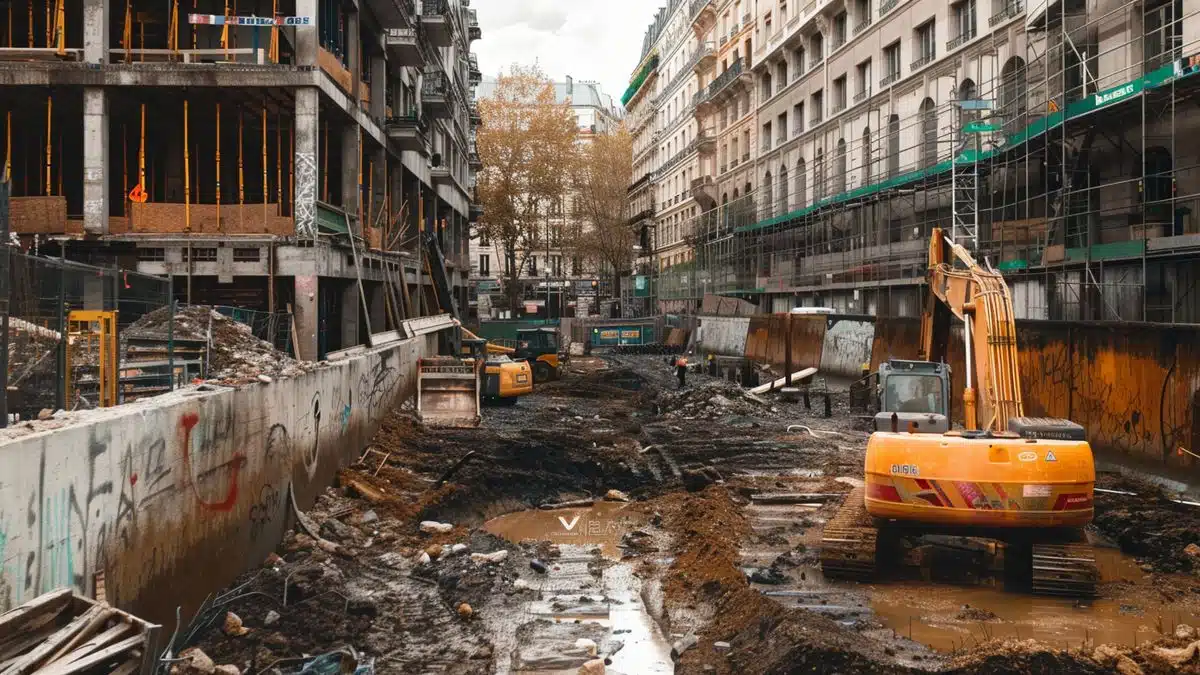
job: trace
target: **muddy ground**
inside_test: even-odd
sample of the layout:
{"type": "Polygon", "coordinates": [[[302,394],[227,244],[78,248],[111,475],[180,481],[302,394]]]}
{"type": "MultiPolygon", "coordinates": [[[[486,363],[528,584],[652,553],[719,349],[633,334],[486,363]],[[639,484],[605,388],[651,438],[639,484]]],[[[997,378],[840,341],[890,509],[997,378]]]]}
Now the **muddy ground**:
{"type": "Polygon", "coordinates": [[[515,407],[489,409],[480,429],[430,431],[414,421],[411,410],[396,410],[359,463],[349,468],[287,536],[274,556],[211,602],[183,636],[218,662],[248,672],[293,672],[304,657],[350,646],[379,673],[573,673],[593,658],[608,659],[608,673],[1125,673],[1200,672],[1200,645],[1192,628],[1200,614],[1200,577],[1187,545],[1200,538],[1200,509],[1174,503],[1153,488],[1116,476],[1101,476],[1100,486],[1133,494],[1098,497],[1095,539],[1113,543],[1111,571],[1094,605],[1049,604],[991,589],[957,589],[916,582],[870,585],[822,580],[818,560],[820,531],[861,474],[866,424],[848,413],[845,394],[833,395],[833,419],[823,418],[819,397],[812,407],[747,396],[736,386],[695,374],[681,393],[661,356],[608,356],[574,360],[563,380],[542,387],[515,407]],[[773,492],[816,494],[811,504],[765,505],[751,496],[773,492]],[[226,629],[227,612],[235,613],[248,632],[226,629]]]}

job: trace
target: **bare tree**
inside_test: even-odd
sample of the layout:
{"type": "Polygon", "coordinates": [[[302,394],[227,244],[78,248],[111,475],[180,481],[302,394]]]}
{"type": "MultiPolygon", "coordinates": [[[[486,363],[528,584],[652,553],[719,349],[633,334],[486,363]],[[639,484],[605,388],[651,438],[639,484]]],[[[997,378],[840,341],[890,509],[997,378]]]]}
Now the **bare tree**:
{"type": "Polygon", "coordinates": [[[519,276],[530,255],[542,246],[542,237],[549,235],[552,217],[564,202],[577,156],[576,139],[576,119],[568,101],[557,102],[553,83],[537,68],[514,65],[509,74],[500,76],[492,97],[480,99],[479,108],[483,123],[477,134],[478,151],[484,168],[477,175],[478,195],[484,211],[479,227],[480,233],[493,241],[501,258],[505,294],[512,309],[520,304],[521,289],[519,276]]]}
{"type": "Polygon", "coordinates": [[[632,176],[632,136],[623,124],[614,131],[594,136],[580,145],[580,157],[573,176],[573,218],[582,225],[576,244],[576,255],[612,275],[613,297],[620,298],[620,278],[631,270],[636,235],[629,222],[627,203],[627,192],[632,176]]]}

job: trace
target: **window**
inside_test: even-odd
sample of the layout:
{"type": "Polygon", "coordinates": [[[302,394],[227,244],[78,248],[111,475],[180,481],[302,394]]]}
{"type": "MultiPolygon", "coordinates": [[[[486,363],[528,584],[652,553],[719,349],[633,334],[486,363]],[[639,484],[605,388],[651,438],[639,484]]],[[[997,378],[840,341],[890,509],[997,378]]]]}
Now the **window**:
{"type": "Polygon", "coordinates": [[[915,34],[915,41],[914,46],[917,56],[911,67],[913,71],[931,62],[935,56],[935,23],[933,19],[916,28],[915,34]]]}
{"type": "Polygon", "coordinates": [[[899,174],[900,144],[900,124],[898,115],[893,114],[889,117],[887,134],[888,134],[887,140],[888,146],[887,157],[888,178],[894,177],[899,174]]]}
{"type": "Polygon", "coordinates": [[[789,211],[788,192],[788,170],[786,164],[780,167],[778,203],[777,209],[780,215],[789,211]]]}
{"type": "Polygon", "coordinates": [[[811,125],[815,126],[822,122],[823,107],[824,105],[822,90],[818,90],[811,96],[811,125]]]}
{"type": "Polygon", "coordinates": [[[763,151],[770,150],[772,123],[770,122],[763,123],[761,139],[761,147],[763,151]]]}
{"type": "Polygon", "coordinates": [[[823,38],[821,33],[817,32],[812,36],[810,43],[810,48],[812,55],[812,64],[814,67],[822,61],[824,52],[823,45],[823,38]]]}
{"type": "Polygon", "coordinates": [[[825,183],[825,179],[823,149],[817,148],[814,163],[814,169],[813,190],[814,200],[819,200],[824,197],[825,183]]]}
{"type": "Polygon", "coordinates": [[[782,0],[780,3],[780,22],[781,26],[786,25],[788,18],[788,8],[786,0],[782,0]]]}
{"type": "Polygon", "coordinates": [[[538,271],[537,268],[537,256],[531,255],[528,260],[528,268],[530,276],[537,276],[538,271]]]}
{"type": "Polygon", "coordinates": [[[490,245],[490,241],[486,231],[480,229],[479,234],[479,245],[485,247],[490,245]]]}
{"type": "Polygon", "coordinates": [[[582,259],[577,256],[572,258],[572,276],[580,276],[582,273],[582,259]]]}
{"type": "Polygon", "coordinates": [[[942,379],[934,375],[900,375],[902,376],[888,376],[885,391],[884,409],[890,411],[917,413],[929,413],[946,414],[946,407],[943,398],[942,379]]]}
{"type": "Polygon", "coordinates": [[[872,179],[872,157],[871,136],[870,127],[864,129],[862,137],[861,161],[862,173],[862,185],[868,185],[872,179]]]}
{"type": "Polygon", "coordinates": [[[893,83],[899,79],[901,71],[901,43],[897,41],[883,49],[885,74],[880,83],[881,87],[885,87],[893,83]]]}
{"type": "Polygon", "coordinates": [[[233,262],[259,262],[261,258],[261,250],[258,248],[233,248],[233,262]]]}
{"type": "MultiPolygon", "coordinates": [[[[192,257],[191,262],[213,262],[217,261],[217,248],[201,247],[190,248],[192,257]]],[[[182,249],[182,258],[183,262],[188,262],[188,248],[182,249]]]]}
{"type": "Polygon", "coordinates": [[[778,88],[782,89],[788,84],[788,64],[785,58],[776,65],[776,78],[778,88]]]}
{"type": "Polygon", "coordinates": [[[838,112],[847,108],[847,79],[845,74],[833,80],[833,95],[834,99],[832,105],[832,112],[838,112]]]}
{"type": "Polygon", "coordinates": [[[743,133],[743,150],[742,161],[748,161],[750,156],[750,149],[751,145],[750,136],[751,130],[747,127],[743,133]]]}
{"type": "Polygon", "coordinates": [[[872,23],[872,18],[869,0],[854,0],[853,6],[856,23],[855,34],[860,32],[872,23]]]}
{"type": "Polygon", "coordinates": [[[788,131],[787,126],[787,113],[785,112],[778,115],[776,129],[778,144],[783,144],[787,139],[787,135],[788,131]]]}
{"type": "Polygon", "coordinates": [[[760,204],[763,218],[769,218],[774,215],[773,210],[774,206],[772,176],[768,171],[765,175],[763,185],[763,197],[760,204]]]}
{"type": "Polygon", "coordinates": [[[931,98],[926,98],[920,107],[922,131],[921,161],[923,166],[929,166],[936,164],[938,156],[937,143],[938,122],[936,105],[931,98]]]}
{"type": "Polygon", "coordinates": [[[804,128],[804,102],[794,104],[792,113],[794,130],[793,128],[793,133],[797,135],[803,132],[804,128]]]}
{"type": "Polygon", "coordinates": [[[478,272],[480,275],[485,276],[490,275],[490,256],[486,254],[479,255],[478,272]]]}
{"type": "Polygon", "coordinates": [[[793,59],[794,77],[797,78],[806,71],[806,54],[803,47],[798,47],[793,52],[793,59]]]}
{"type": "Polygon", "coordinates": [[[549,258],[549,266],[548,273],[555,277],[559,277],[563,276],[563,261],[561,255],[551,255],[549,258]]]}
{"type": "Polygon", "coordinates": [[[848,21],[846,12],[844,10],[834,17],[833,24],[833,39],[832,48],[836,49],[845,44],[847,37],[847,25],[848,21]]]}
{"type": "Polygon", "coordinates": [[[803,207],[807,205],[806,182],[806,168],[805,161],[802,157],[798,159],[797,165],[794,190],[797,207],[803,207]]]}
{"type": "Polygon", "coordinates": [[[1026,68],[1025,63],[1020,57],[1012,57],[1005,64],[1001,72],[1001,79],[1000,104],[1001,112],[1007,120],[1013,120],[1026,112],[1026,68]]]}
{"type": "Polygon", "coordinates": [[[157,262],[161,262],[165,261],[165,248],[138,248],[138,261],[157,262]]]}
{"type": "Polygon", "coordinates": [[[871,60],[867,59],[856,66],[857,80],[855,98],[855,102],[860,102],[866,99],[870,94],[871,86],[871,60]]]}
{"type": "Polygon", "coordinates": [[[846,191],[847,177],[847,167],[846,144],[844,139],[838,139],[835,160],[835,193],[841,193],[846,191]]]}
{"type": "Polygon", "coordinates": [[[976,0],[963,0],[951,6],[954,28],[957,33],[954,40],[949,43],[948,49],[952,49],[976,37],[976,0]]]}
{"type": "Polygon", "coordinates": [[[761,89],[763,100],[771,98],[773,94],[772,81],[772,77],[770,73],[764,73],[761,79],[761,89]]]}

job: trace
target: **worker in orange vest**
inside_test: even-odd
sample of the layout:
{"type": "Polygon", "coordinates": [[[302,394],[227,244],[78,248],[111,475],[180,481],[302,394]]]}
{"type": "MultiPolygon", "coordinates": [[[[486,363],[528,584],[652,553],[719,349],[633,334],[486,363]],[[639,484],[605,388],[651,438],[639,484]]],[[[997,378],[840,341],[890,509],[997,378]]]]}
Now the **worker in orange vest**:
{"type": "Polygon", "coordinates": [[[675,365],[679,388],[685,387],[686,383],[686,375],[688,364],[688,354],[681,354],[676,360],[675,365]]]}

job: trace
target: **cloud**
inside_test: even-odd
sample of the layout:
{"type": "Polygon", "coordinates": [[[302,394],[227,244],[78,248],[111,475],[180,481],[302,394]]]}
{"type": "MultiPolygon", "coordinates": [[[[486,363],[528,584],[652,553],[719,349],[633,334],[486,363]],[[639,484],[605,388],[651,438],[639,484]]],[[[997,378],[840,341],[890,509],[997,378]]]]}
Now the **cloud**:
{"type": "Polygon", "coordinates": [[[479,57],[481,69],[488,77],[506,69],[513,63],[530,64],[536,62],[551,77],[560,80],[569,75],[578,80],[595,80],[600,82],[603,90],[616,99],[623,93],[640,58],[643,35],[660,4],[646,0],[473,0],[472,8],[477,9],[484,37],[472,47],[479,57]]]}

